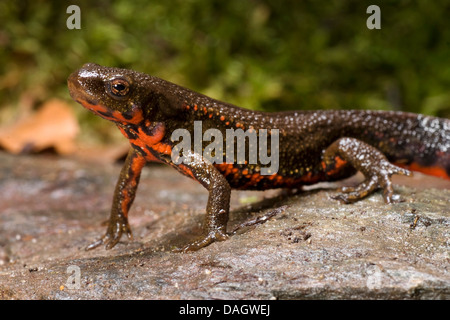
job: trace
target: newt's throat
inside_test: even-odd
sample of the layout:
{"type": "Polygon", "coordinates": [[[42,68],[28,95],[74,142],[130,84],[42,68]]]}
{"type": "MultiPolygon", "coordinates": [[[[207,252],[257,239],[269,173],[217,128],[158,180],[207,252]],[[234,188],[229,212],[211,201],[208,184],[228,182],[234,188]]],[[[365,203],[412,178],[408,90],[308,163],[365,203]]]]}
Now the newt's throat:
{"type": "Polygon", "coordinates": [[[166,129],[164,123],[155,123],[148,127],[138,126],[124,126],[119,124],[118,127],[124,136],[130,141],[131,145],[138,149],[145,157],[147,161],[160,161],[159,156],[170,156],[172,152],[172,145],[164,140],[166,129]]]}
{"type": "Polygon", "coordinates": [[[103,105],[98,104],[94,104],[85,100],[78,98],[77,101],[87,109],[103,118],[111,121],[118,122],[124,124],[137,124],[141,123],[144,119],[142,110],[137,108],[132,112],[126,113],[122,113],[116,110],[112,110],[103,105]]]}

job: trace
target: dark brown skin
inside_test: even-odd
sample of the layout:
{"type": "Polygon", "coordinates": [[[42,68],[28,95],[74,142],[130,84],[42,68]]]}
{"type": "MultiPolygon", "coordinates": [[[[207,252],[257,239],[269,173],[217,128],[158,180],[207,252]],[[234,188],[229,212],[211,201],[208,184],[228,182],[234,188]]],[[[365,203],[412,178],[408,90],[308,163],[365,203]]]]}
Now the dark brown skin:
{"type": "MultiPolygon", "coordinates": [[[[344,110],[338,111],[304,111],[268,113],[248,110],[224,103],[158,78],[126,69],[104,67],[94,64],[87,64],[69,76],[68,85],[72,98],[96,114],[115,123],[132,144],[116,187],[110,219],[106,235],[86,248],[91,249],[103,244],[109,249],[116,245],[123,233],[131,236],[127,215],[135,196],[141,171],[147,162],[156,161],[167,164],[202,184],[209,192],[204,229],[201,238],[179,250],[190,251],[197,250],[215,241],[228,239],[226,227],[228,219],[231,189],[262,190],[273,188],[299,188],[303,185],[346,178],[360,170],[366,179],[355,188],[346,187],[334,198],[344,203],[351,203],[363,198],[381,188],[386,203],[396,202],[397,198],[394,194],[391,179],[394,174],[411,176],[409,169],[450,179],[450,120],[401,112],[344,110]],[[202,132],[214,127],[222,132],[229,128],[254,129],[259,136],[259,129],[279,129],[279,171],[270,175],[260,175],[261,164],[242,164],[212,163],[194,152],[188,162],[176,165],[171,158],[174,144],[171,140],[172,131],[182,128],[194,132],[194,121],[202,121],[202,132]]],[[[210,144],[204,141],[203,148],[210,144]]]]}

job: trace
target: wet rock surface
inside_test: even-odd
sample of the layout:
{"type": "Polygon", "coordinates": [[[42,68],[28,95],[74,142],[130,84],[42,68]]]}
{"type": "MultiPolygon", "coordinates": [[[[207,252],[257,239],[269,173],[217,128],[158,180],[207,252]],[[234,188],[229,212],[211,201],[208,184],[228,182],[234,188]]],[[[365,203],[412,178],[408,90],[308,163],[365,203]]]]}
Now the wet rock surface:
{"type": "Polygon", "coordinates": [[[341,299],[450,299],[450,182],[421,175],[411,178],[395,179],[395,190],[405,201],[394,205],[385,205],[379,192],[362,201],[345,206],[330,198],[337,193],[333,186],[290,194],[274,190],[263,192],[233,192],[229,230],[243,222],[279,210],[278,214],[263,224],[239,229],[228,241],[216,243],[194,253],[173,253],[171,249],[188,243],[199,236],[208,194],[201,185],[164,166],[154,165],[145,168],[135,202],[130,213],[130,224],[135,238],[132,242],[125,237],[110,251],[102,247],[86,252],[85,247],[104,233],[115,183],[121,166],[46,156],[29,157],[0,154],[0,298],[5,299],[341,299]]]}

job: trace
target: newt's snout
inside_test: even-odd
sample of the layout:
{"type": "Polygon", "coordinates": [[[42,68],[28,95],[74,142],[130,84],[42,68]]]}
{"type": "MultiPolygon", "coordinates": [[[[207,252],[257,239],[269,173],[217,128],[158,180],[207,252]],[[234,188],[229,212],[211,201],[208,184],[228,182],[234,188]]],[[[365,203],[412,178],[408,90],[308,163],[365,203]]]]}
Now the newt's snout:
{"type": "Polygon", "coordinates": [[[70,94],[73,99],[77,101],[81,98],[91,100],[95,94],[92,88],[96,86],[96,82],[102,82],[103,79],[100,76],[98,69],[99,66],[93,63],[86,63],[78,70],[72,73],[68,78],[68,86],[70,94]]]}
{"type": "Polygon", "coordinates": [[[69,76],[67,81],[68,85],[69,92],[71,96],[75,101],[76,99],[76,93],[79,92],[80,88],[79,83],[78,85],[77,79],[78,71],[76,71],[69,76]]]}

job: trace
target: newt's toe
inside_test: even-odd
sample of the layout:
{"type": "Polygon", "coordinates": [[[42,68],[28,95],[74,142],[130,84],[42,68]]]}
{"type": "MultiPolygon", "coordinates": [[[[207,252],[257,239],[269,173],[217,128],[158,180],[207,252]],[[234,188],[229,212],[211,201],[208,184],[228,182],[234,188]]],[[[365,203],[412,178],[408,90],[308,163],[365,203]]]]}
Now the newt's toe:
{"type": "Polygon", "coordinates": [[[85,250],[91,250],[96,248],[104,244],[106,249],[108,250],[112,248],[119,242],[121,238],[124,233],[127,235],[128,239],[132,240],[132,232],[127,220],[123,219],[122,221],[112,222],[109,223],[107,231],[100,239],[95,241],[86,247],[85,250]]]}
{"type": "Polygon", "coordinates": [[[184,253],[192,251],[196,251],[211,244],[212,243],[218,241],[223,241],[228,239],[229,237],[227,234],[220,230],[214,230],[207,234],[208,235],[203,236],[197,240],[181,248],[177,248],[172,251],[177,252],[182,252],[184,253]]]}

